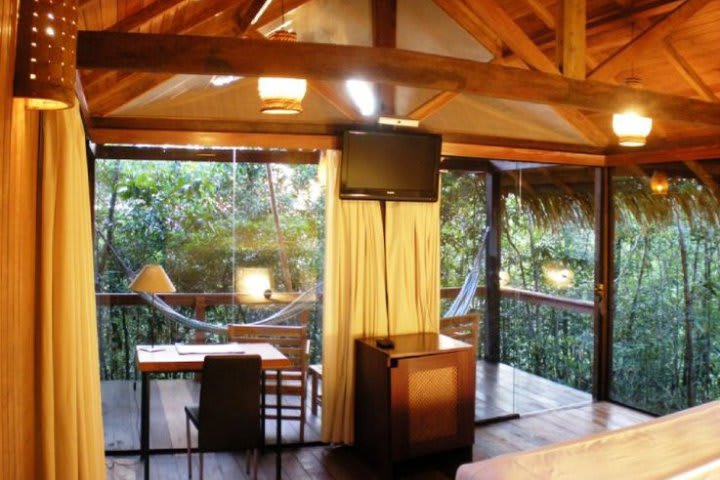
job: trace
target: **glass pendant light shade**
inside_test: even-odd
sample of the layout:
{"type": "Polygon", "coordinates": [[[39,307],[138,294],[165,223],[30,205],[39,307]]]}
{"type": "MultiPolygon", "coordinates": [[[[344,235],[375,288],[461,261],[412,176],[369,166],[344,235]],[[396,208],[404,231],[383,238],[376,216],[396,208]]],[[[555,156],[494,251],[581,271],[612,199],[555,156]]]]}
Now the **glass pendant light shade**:
{"type": "MultiPolygon", "coordinates": [[[[261,112],[268,114],[297,114],[302,112],[302,101],[305,95],[307,88],[307,83],[305,79],[277,77],[261,77],[258,81],[258,90],[261,101],[261,112]]],[[[269,41],[274,41],[297,42],[297,36],[295,32],[291,32],[284,30],[278,30],[269,37],[269,41]]]]}
{"type": "Polygon", "coordinates": [[[76,73],[77,0],[21,0],[19,13],[14,85],[14,97],[25,98],[27,108],[45,110],[65,109],[74,105],[75,101],[74,89],[76,73]]]}
{"type": "Polygon", "coordinates": [[[653,172],[653,174],[650,180],[650,186],[653,193],[657,195],[667,195],[669,190],[669,181],[667,175],[663,172],[658,170],[653,172]]]}
{"type": "Polygon", "coordinates": [[[652,129],[652,118],[642,116],[630,110],[629,110],[622,113],[618,113],[613,115],[612,127],[614,132],[617,136],[621,146],[636,147],[640,147],[646,145],[646,138],[650,133],[652,129]]]}

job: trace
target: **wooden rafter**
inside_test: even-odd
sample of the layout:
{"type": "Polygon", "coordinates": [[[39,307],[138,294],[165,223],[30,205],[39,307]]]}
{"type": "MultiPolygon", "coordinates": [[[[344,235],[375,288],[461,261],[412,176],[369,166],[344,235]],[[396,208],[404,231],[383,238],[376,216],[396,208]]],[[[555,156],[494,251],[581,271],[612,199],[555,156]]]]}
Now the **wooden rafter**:
{"type": "Polygon", "coordinates": [[[525,179],[523,175],[518,173],[517,171],[511,170],[506,170],[502,172],[506,174],[513,179],[514,183],[520,187],[520,189],[524,190],[531,195],[535,195],[536,191],[534,187],[525,179]]]}
{"type": "Polygon", "coordinates": [[[434,0],[434,3],[439,7],[462,28],[477,41],[489,51],[494,58],[502,60],[503,43],[496,33],[482,20],[472,13],[471,8],[465,2],[454,0],[434,0]]]}
{"type": "MultiPolygon", "coordinates": [[[[625,27],[629,21],[639,22],[644,19],[650,19],[673,11],[684,0],[653,0],[655,1],[644,2],[629,8],[616,10],[608,13],[589,18],[586,24],[586,35],[589,40],[598,37],[617,40],[616,35],[607,36],[608,32],[625,27]]],[[[537,47],[547,54],[551,53],[553,49],[563,50],[558,42],[556,31],[544,32],[532,38],[537,47]]],[[[505,61],[512,63],[517,56],[511,52],[505,52],[505,61]]],[[[595,42],[594,47],[600,46],[595,42]]]]}
{"type": "Polygon", "coordinates": [[[554,30],[556,27],[555,17],[551,11],[541,2],[538,0],[523,0],[532,10],[535,14],[549,29],[554,30]]]}
{"type": "Polygon", "coordinates": [[[692,160],[687,160],[683,162],[698,178],[710,191],[714,195],[717,197],[720,196],[720,187],[717,182],[714,178],[699,162],[692,160]]]}
{"type": "MultiPolygon", "coordinates": [[[[542,72],[559,75],[560,73],[556,66],[532,41],[525,33],[495,0],[482,0],[474,3],[470,11],[491,27],[501,40],[523,60],[529,66],[542,72]]],[[[555,111],[569,123],[584,137],[591,143],[598,145],[608,144],[608,138],[594,123],[578,111],[564,107],[554,106],[555,111]]]]}
{"type": "Polygon", "coordinates": [[[708,3],[707,0],[686,0],[673,11],[644,31],[636,38],[607,59],[591,72],[588,77],[595,80],[611,81],[618,80],[614,77],[623,69],[631,65],[633,58],[642,54],[652,48],[657,48],[663,40],[708,3]]]}
{"type": "Polygon", "coordinates": [[[346,97],[337,92],[337,91],[332,85],[327,82],[315,80],[308,81],[308,86],[316,93],[322,97],[331,104],[347,118],[355,122],[362,122],[363,120],[362,116],[358,113],[355,107],[347,101],[346,97]]]}
{"type": "Polygon", "coordinates": [[[140,71],[160,73],[212,74],[254,76],[269,75],[341,81],[359,76],[372,81],[445,91],[452,91],[552,105],[563,105],[613,113],[632,102],[640,102],[648,115],[654,118],[720,125],[720,105],[703,101],[590,81],[580,81],[542,72],[530,71],[454,58],[397,49],[387,49],[340,45],[299,43],[283,45],[265,41],[231,38],[98,32],[79,32],[78,55],[78,68],[140,71]]]}
{"type": "Polygon", "coordinates": [[[459,95],[458,92],[441,92],[428,100],[411,112],[407,114],[407,117],[419,121],[423,121],[432,115],[436,113],[459,95]]]}
{"type": "Polygon", "coordinates": [[[106,29],[109,31],[130,32],[145,25],[185,0],[156,0],[133,14],[126,17],[120,20],[113,25],[106,29]]]}
{"type": "MultiPolygon", "coordinates": [[[[378,47],[395,48],[396,42],[397,6],[396,0],[372,0],[372,20],[373,46],[378,47]]],[[[379,102],[379,113],[387,115],[395,115],[395,85],[381,84],[376,87],[378,92],[379,102]]]]}
{"type": "Polygon", "coordinates": [[[712,102],[720,101],[713,91],[703,80],[692,67],[673,46],[670,37],[663,42],[664,51],[669,61],[678,72],[686,81],[704,100],[712,102]]]}

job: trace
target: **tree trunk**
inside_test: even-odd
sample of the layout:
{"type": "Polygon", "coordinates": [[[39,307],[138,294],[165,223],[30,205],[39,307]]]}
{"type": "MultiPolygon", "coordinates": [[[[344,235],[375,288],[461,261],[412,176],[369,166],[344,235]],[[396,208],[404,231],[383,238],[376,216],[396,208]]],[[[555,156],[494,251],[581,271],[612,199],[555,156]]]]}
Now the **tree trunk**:
{"type": "Polygon", "coordinates": [[[687,405],[689,407],[695,405],[694,396],[693,383],[694,379],[693,370],[693,353],[692,322],[690,312],[692,299],[690,290],[688,266],[688,258],[685,234],[680,215],[674,207],[673,211],[677,228],[680,251],[683,282],[684,305],[683,314],[685,334],[684,365],[683,379],[685,384],[685,389],[687,405]]]}
{"type": "Polygon", "coordinates": [[[275,195],[271,169],[269,162],[266,166],[268,185],[269,190],[271,207],[272,211],[276,234],[276,238],[278,246],[283,277],[286,291],[293,291],[293,287],[284,237],[281,229],[275,195]]]}
{"type": "Polygon", "coordinates": [[[631,337],[637,312],[637,303],[639,298],[639,294],[641,289],[646,267],[649,238],[647,232],[643,237],[643,249],[639,268],[637,284],[633,297],[630,312],[626,326],[626,337],[631,337]]]}

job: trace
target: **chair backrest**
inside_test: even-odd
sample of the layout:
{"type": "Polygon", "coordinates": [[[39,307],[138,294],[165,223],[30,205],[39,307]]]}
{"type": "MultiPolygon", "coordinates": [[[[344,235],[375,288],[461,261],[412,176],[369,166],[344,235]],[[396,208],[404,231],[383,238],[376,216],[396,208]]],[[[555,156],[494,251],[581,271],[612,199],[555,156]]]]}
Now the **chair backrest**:
{"type": "Polygon", "coordinates": [[[479,313],[476,312],[465,315],[440,318],[440,333],[461,341],[471,344],[476,348],[476,353],[479,342],[479,313]]]}
{"type": "Polygon", "coordinates": [[[309,361],[309,344],[307,327],[303,325],[299,326],[287,326],[240,324],[229,324],[228,329],[228,340],[244,343],[268,343],[273,345],[285,355],[291,361],[293,368],[290,370],[298,370],[306,373],[309,361]]]}
{"type": "Polygon", "coordinates": [[[261,413],[260,403],[261,393],[261,356],[254,355],[209,356],[204,359],[198,416],[201,427],[198,434],[198,446],[201,451],[232,451],[262,446],[261,413]]]}

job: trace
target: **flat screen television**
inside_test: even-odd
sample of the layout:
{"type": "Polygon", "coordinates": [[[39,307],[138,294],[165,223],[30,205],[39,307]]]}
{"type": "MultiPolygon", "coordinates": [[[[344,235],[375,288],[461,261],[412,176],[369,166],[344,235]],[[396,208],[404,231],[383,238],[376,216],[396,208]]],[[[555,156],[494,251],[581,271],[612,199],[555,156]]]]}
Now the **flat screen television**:
{"type": "Polygon", "coordinates": [[[430,202],[438,201],[439,170],[442,136],[434,134],[414,132],[387,132],[350,130],[344,133],[341,167],[340,199],[430,202]]]}

